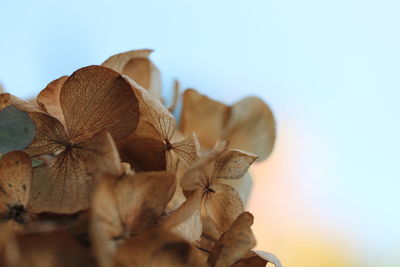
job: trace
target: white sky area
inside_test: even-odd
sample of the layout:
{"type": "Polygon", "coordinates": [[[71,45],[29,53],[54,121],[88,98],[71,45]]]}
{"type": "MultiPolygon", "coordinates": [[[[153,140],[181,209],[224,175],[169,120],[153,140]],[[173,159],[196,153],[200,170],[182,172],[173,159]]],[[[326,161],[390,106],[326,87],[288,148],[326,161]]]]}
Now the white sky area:
{"type": "Polygon", "coordinates": [[[348,240],[356,241],[366,260],[388,266],[400,257],[400,214],[399,210],[400,166],[400,34],[400,1],[334,0],[194,1],[25,1],[3,1],[0,5],[0,81],[7,91],[24,98],[35,96],[47,83],[60,76],[70,74],[79,67],[101,63],[110,55],[132,49],[143,48],[155,48],[152,58],[162,71],[165,90],[171,89],[173,78],[179,78],[183,86],[195,88],[212,97],[231,104],[245,95],[258,95],[270,104],[276,116],[279,135],[280,124],[294,131],[304,151],[296,150],[299,166],[304,166],[294,179],[303,179],[308,193],[308,200],[315,210],[335,230],[349,232],[348,240]]]}

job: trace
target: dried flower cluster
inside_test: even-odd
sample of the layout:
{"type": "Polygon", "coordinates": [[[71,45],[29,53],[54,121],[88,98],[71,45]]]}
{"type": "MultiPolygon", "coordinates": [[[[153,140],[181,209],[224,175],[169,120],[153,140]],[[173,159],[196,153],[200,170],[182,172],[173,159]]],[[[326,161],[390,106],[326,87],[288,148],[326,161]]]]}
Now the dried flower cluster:
{"type": "Polygon", "coordinates": [[[267,158],[273,147],[275,136],[274,119],[268,106],[258,98],[248,97],[230,106],[210,99],[191,89],[186,90],[182,97],[183,104],[179,125],[172,114],[179,99],[179,85],[176,81],[173,104],[167,108],[163,103],[159,71],[149,58],[151,50],[136,50],[112,56],[100,66],[88,66],[53,81],[37,95],[36,101],[26,102],[6,93],[0,95],[0,180],[0,266],[103,266],[265,266],[269,263],[280,266],[279,260],[271,254],[252,250],[256,241],[250,228],[254,218],[244,207],[252,184],[248,169],[253,162],[267,158]]]}

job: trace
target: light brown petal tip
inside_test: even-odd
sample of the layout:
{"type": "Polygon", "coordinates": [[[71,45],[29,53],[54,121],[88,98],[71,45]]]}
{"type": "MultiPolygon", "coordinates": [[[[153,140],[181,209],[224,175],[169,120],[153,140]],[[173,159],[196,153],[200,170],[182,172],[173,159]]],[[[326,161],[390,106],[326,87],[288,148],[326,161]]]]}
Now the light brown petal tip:
{"type": "Polygon", "coordinates": [[[258,157],[250,153],[234,149],[224,151],[221,155],[220,155],[216,161],[214,169],[214,177],[219,178],[232,179],[242,178],[250,166],[258,157]]]}
{"type": "Polygon", "coordinates": [[[192,89],[188,89],[183,94],[183,104],[181,117],[180,128],[183,134],[188,135],[194,132],[196,133],[202,145],[206,148],[211,149],[218,139],[222,137],[224,130],[224,126],[229,115],[229,107],[220,102],[214,101],[192,89]]]}
{"type": "Polygon", "coordinates": [[[61,108],[60,101],[60,95],[61,89],[66,80],[67,80],[68,76],[63,76],[49,83],[38,95],[36,99],[37,104],[41,109],[60,121],[65,126],[65,121],[63,112],[61,108]]]}
{"type": "Polygon", "coordinates": [[[276,129],[274,117],[272,112],[266,103],[256,97],[248,97],[243,99],[231,106],[230,115],[224,132],[222,138],[229,140],[231,143],[231,147],[250,152],[260,157],[258,160],[262,160],[268,157],[272,151],[275,143],[276,129]]]}
{"type": "Polygon", "coordinates": [[[129,51],[112,56],[102,63],[102,66],[108,67],[113,69],[118,72],[126,75],[137,82],[137,83],[150,92],[155,98],[161,99],[161,77],[160,72],[156,66],[152,62],[149,58],[150,53],[151,54],[152,50],[148,49],[144,49],[140,50],[135,50],[129,51]]]}

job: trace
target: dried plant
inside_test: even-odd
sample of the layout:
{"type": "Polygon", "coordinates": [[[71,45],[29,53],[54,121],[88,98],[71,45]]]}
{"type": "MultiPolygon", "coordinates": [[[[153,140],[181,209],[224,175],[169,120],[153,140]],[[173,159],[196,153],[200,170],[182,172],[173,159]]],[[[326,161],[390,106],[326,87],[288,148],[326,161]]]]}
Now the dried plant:
{"type": "Polygon", "coordinates": [[[0,92],[0,174],[0,266],[103,266],[265,266],[270,263],[281,267],[279,260],[270,253],[252,250],[256,243],[251,227],[254,217],[244,209],[252,182],[247,170],[254,162],[266,159],[272,151],[275,139],[275,122],[271,111],[263,101],[255,97],[248,97],[230,106],[210,99],[189,88],[183,94],[183,106],[178,125],[172,113],[179,99],[179,83],[175,81],[172,105],[167,107],[163,101],[160,72],[149,58],[151,50],[135,50],[112,56],[100,66],[88,66],[50,82],[38,95],[35,102],[26,102],[7,93],[0,92]]]}

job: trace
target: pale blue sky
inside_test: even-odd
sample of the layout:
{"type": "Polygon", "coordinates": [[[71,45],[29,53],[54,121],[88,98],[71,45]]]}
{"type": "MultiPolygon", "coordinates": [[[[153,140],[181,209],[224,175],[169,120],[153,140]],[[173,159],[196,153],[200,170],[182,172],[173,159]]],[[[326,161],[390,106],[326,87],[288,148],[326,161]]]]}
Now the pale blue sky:
{"type": "Polygon", "coordinates": [[[319,149],[310,148],[299,157],[299,162],[307,161],[307,168],[314,168],[310,162],[315,162],[322,171],[308,177],[300,173],[296,179],[303,179],[310,190],[310,197],[319,212],[339,228],[345,228],[361,241],[360,251],[383,261],[390,267],[390,260],[400,253],[399,207],[400,167],[400,106],[398,102],[400,97],[400,2],[385,0],[347,0],[325,1],[321,0],[207,1],[69,1],[62,3],[58,1],[2,1],[0,5],[0,80],[7,90],[21,97],[33,96],[49,82],[59,76],[68,74],[85,65],[98,64],[114,53],[137,48],[152,48],[156,50],[152,57],[162,71],[165,88],[170,88],[174,77],[179,77],[184,87],[194,87],[217,99],[232,102],[245,95],[259,95],[271,105],[280,124],[292,124],[291,129],[299,129],[299,136],[318,139],[319,149]]]}

